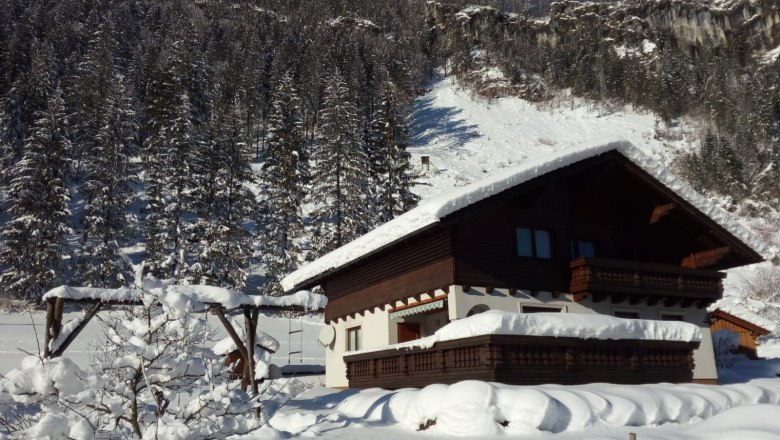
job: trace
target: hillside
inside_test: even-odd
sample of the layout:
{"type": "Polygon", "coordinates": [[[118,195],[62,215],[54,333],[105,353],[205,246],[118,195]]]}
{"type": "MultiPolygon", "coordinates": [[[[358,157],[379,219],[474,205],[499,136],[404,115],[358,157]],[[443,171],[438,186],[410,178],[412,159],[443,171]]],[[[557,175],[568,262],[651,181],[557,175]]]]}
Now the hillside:
{"type": "MultiPolygon", "coordinates": [[[[519,164],[524,160],[555,151],[572,148],[597,139],[626,139],[674,170],[680,155],[698,149],[700,141],[696,134],[696,122],[688,118],[677,120],[669,127],[659,122],[656,116],[648,112],[636,112],[627,107],[606,106],[584,99],[569,97],[539,104],[514,97],[506,97],[489,100],[475,95],[470,88],[461,86],[454,78],[438,76],[430,85],[427,93],[416,101],[410,125],[412,136],[412,163],[423,173],[415,190],[424,200],[483,178],[498,170],[519,164]],[[429,156],[430,167],[423,167],[421,156],[429,156]]],[[[779,269],[770,262],[759,265],[731,270],[725,284],[725,294],[730,304],[737,304],[776,323],[780,317],[779,269]]],[[[725,198],[711,195],[712,199],[723,208],[733,212],[743,224],[760,233],[777,256],[780,245],[780,232],[776,227],[778,219],[776,211],[767,211],[763,216],[749,215],[750,200],[736,206],[725,198]]]]}

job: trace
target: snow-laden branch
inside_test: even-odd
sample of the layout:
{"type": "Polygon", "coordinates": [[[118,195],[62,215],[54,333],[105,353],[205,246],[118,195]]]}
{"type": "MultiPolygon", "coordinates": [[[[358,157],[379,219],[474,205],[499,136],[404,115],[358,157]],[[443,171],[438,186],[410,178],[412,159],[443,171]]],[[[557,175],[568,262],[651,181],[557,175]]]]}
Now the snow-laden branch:
{"type": "Polygon", "coordinates": [[[313,293],[309,291],[300,291],[293,294],[277,297],[258,295],[248,295],[244,293],[221,287],[201,285],[178,285],[152,278],[145,278],[142,287],[109,289],[105,288],[77,287],[64,285],[50,290],[43,297],[44,301],[56,298],[75,300],[89,300],[105,302],[137,302],[146,304],[150,301],[157,301],[165,306],[178,310],[184,310],[189,306],[194,310],[205,310],[207,306],[217,304],[227,309],[232,309],[247,305],[257,307],[279,308],[290,307],[299,307],[308,311],[323,310],[327,303],[327,298],[323,295],[313,293]]]}

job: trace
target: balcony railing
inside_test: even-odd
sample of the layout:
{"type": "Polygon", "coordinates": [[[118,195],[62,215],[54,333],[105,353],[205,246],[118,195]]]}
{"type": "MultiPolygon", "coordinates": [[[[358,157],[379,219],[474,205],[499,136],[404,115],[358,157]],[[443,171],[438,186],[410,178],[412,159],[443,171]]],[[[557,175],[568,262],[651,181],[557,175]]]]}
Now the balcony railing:
{"type": "Polygon", "coordinates": [[[694,365],[692,353],[700,343],[647,340],[600,340],[556,337],[501,335],[485,335],[440,342],[428,349],[416,348],[390,349],[344,356],[350,386],[359,388],[376,387],[391,389],[409,387],[421,387],[434,383],[449,384],[464,380],[479,380],[524,385],[551,383],[572,384],[603,382],[630,384],[666,382],[691,382],[694,365]]]}
{"type": "Polygon", "coordinates": [[[650,301],[678,301],[703,306],[720,298],[723,292],[722,280],[726,274],[716,271],[686,268],[677,266],[597,258],[579,258],[571,262],[571,276],[570,291],[576,300],[581,300],[590,295],[597,302],[607,297],[624,299],[627,297],[637,299],[646,297],[650,301]]]}

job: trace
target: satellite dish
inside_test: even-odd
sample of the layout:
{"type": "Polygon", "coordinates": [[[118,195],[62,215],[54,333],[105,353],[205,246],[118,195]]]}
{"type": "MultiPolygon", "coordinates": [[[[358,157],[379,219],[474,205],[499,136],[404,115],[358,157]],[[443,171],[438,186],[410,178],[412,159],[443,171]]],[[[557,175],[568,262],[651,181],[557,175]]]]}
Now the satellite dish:
{"type": "Polygon", "coordinates": [[[323,327],[320,331],[318,336],[318,340],[323,346],[328,347],[334,342],[336,334],[335,328],[329,325],[323,327]]]}

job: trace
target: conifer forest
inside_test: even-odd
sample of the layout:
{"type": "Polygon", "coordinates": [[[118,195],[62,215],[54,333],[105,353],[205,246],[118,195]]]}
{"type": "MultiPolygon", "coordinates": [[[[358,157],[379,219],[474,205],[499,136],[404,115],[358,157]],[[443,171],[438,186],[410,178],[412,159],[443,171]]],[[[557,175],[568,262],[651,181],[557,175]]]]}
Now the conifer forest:
{"type": "MultiPolygon", "coordinates": [[[[434,75],[451,75],[488,99],[511,94],[545,105],[561,105],[561,90],[600,103],[619,103],[656,114],[661,128],[682,118],[696,119],[701,145],[676,157],[676,170],[698,190],[736,203],[751,200],[751,216],[780,210],[780,62],[755,55],[780,43],[777,25],[750,34],[747,26],[734,28],[721,39],[695,38],[677,28],[630,24],[653,14],[651,0],[582,5],[576,2],[485,1],[482,8],[463,1],[383,0],[126,0],[0,0],[0,295],[38,302],[45,291],[62,284],[120,288],[133,278],[131,260],[143,258],[145,274],[189,284],[205,284],[272,295],[284,294],[278,281],[295,268],[346,243],[415,206],[417,173],[409,155],[409,117],[414,103],[434,75]],[[501,88],[481,88],[472,73],[486,63],[498,68],[511,80],[501,88]],[[251,267],[262,267],[262,282],[251,281],[251,267]],[[558,25],[540,24],[540,16],[550,16],[558,25]]],[[[777,14],[773,1],[757,1],[741,7],[777,14]]],[[[701,2],[685,1],[674,7],[703,8],[701,2]]]]}

